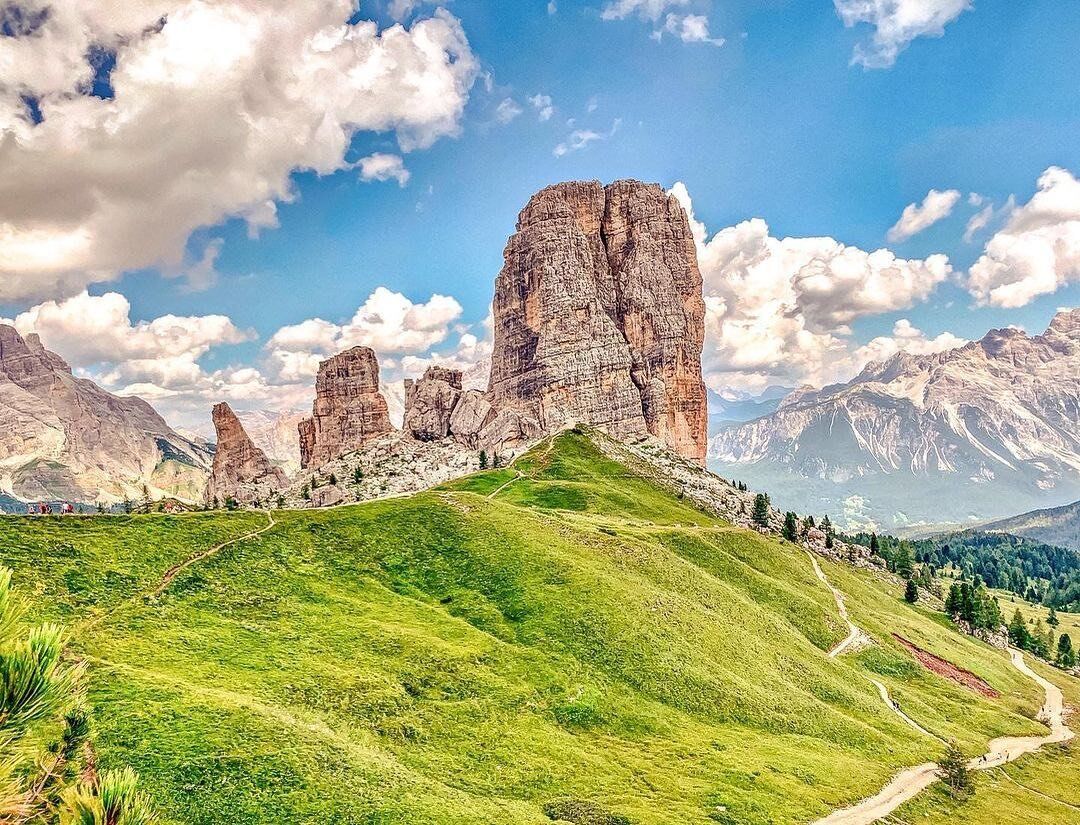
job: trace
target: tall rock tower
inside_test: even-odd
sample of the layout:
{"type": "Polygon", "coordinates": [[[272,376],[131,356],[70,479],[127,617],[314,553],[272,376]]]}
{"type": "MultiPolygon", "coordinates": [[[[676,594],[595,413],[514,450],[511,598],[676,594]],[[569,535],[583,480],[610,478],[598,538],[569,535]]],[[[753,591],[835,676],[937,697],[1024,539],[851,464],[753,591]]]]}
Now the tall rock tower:
{"type": "Polygon", "coordinates": [[[571,422],[592,424],[621,439],[654,435],[684,457],[704,464],[707,436],[707,400],[701,370],[704,324],[702,282],[687,216],[677,201],[658,186],[623,180],[604,187],[598,182],[566,183],[546,188],[532,198],[519,217],[517,231],[506,245],[504,266],[497,279],[493,304],[494,348],[488,398],[495,408],[510,408],[535,421],[542,430],[551,431],[571,422]]]}
{"type": "Polygon", "coordinates": [[[263,450],[255,446],[232,409],[227,403],[219,403],[212,409],[212,419],[215,427],[217,447],[205,495],[206,502],[212,504],[225,502],[230,497],[241,503],[248,503],[258,500],[265,500],[273,493],[284,489],[287,483],[285,473],[270,462],[263,450]]]}
{"type": "Polygon", "coordinates": [[[374,350],[359,345],[334,356],[320,363],[316,383],[316,395],[312,416],[298,423],[302,468],[318,467],[329,461],[358,448],[371,439],[392,430],[387,403],[379,389],[379,366],[374,350]]]}

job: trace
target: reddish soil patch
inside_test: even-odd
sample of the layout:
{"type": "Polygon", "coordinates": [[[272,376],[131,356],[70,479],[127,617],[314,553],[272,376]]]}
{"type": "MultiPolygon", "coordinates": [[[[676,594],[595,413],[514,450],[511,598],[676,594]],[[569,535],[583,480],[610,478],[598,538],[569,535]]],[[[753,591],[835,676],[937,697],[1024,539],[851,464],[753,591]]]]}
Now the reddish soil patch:
{"type": "Polygon", "coordinates": [[[969,689],[991,698],[997,698],[1000,694],[987,683],[973,673],[957,666],[948,661],[920,648],[905,638],[893,633],[893,637],[910,652],[923,667],[937,674],[954,681],[969,689]]]}

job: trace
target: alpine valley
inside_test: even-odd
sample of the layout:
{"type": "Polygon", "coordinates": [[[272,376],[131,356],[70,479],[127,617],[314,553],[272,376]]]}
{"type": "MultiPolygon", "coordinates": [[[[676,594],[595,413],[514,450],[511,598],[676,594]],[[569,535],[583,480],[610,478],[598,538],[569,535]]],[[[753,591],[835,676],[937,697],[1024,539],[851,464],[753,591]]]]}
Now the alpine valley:
{"type": "Polygon", "coordinates": [[[1080,2],[988,0],[532,0],[0,0],[0,825],[1080,825],[1080,140],[1080,2]]]}

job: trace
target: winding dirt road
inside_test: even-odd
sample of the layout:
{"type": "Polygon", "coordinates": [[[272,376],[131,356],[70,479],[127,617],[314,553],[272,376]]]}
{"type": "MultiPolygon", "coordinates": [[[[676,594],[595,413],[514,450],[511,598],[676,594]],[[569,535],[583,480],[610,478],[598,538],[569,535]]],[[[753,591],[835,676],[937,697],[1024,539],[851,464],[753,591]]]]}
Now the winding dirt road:
{"type": "MultiPolygon", "coordinates": [[[[1047,736],[1003,737],[990,741],[986,755],[969,760],[969,769],[986,770],[1001,766],[1040,749],[1046,745],[1068,741],[1074,737],[1074,732],[1064,723],[1064,702],[1061,690],[1036,673],[1027,665],[1021,652],[1010,648],[1011,663],[1021,672],[1044,688],[1046,698],[1038,718],[1047,724],[1051,732],[1047,736]]],[[[898,774],[877,794],[850,807],[842,809],[816,821],[813,825],[869,825],[887,816],[934,783],[938,777],[938,764],[925,763],[905,770],[898,774]]],[[[833,593],[842,616],[852,629],[852,634],[829,652],[829,657],[836,657],[863,633],[848,618],[842,595],[831,585],[815,558],[810,555],[813,566],[818,576],[833,593]]],[[[884,685],[871,679],[887,706],[915,729],[924,734],[933,736],[900,710],[892,701],[884,685]]]]}

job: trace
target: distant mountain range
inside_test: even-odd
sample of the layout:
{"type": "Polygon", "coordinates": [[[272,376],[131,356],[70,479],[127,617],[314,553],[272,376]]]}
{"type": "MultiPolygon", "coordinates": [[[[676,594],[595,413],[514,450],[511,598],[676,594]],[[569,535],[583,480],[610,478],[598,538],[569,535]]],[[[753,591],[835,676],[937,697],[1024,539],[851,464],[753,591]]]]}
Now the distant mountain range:
{"type": "Polygon", "coordinates": [[[26,506],[21,502],[41,500],[112,504],[125,498],[140,498],[144,484],[155,499],[166,495],[192,502],[201,498],[213,451],[175,432],[148,403],[138,397],[121,397],[108,393],[89,380],[75,377],[63,359],[44,348],[36,335],[21,336],[12,326],[0,325],[0,509],[17,510],[26,506]]]}
{"type": "Polygon", "coordinates": [[[783,399],[792,392],[794,388],[771,385],[758,394],[746,393],[734,393],[722,395],[712,391],[708,392],[709,424],[710,437],[714,437],[728,423],[749,421],[769,414],[775,411],[783,399]]]}
{"type": "Polygon", "coordinates": [[[980,527],[982,531],[1008,533],[1051,545],[1068,548],[1080,552],[1080,500],[1064,506],[1039,510],[989,523],[980,527]]]}
{"type": "Polygon", "coordinates": [[[1026,510],[1061,505],[1080,498],[1080,309],[1058,312],[1044,334],[1033,337],[1013,328],[990,331],[983,339],[943,353],[920,356],[900,353],[884,362],[873,362],[849,383],[790,393],[774,412],[748,422],[724,425],[710,441],[710,466],[721,475],[738,478],[770,492],[780,505],[801,511],[828,513],[848,526],[872,524],[893,530],[920,524],[972,524],[1026,510]]]}

